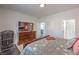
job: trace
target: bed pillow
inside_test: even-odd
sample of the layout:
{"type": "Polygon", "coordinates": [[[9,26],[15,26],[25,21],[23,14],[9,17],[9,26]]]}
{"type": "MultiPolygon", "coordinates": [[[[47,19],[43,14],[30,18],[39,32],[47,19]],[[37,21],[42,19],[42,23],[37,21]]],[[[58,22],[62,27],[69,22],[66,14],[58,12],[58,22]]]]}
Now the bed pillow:
{"type": "Polygon", "coordinates": [[[55,38],[53,37],[49,37],[51,36],[47,37],[47,40],[55,40],[55,38]]]}

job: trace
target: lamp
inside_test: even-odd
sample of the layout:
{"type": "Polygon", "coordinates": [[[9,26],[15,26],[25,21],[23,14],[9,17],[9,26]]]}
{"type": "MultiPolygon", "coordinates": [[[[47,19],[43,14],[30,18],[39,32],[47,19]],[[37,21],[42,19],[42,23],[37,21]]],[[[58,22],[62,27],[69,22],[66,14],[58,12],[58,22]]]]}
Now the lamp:
{"type": "Polygon", "coordinates": [[[45,4],[40,4],[40,7],[45,7],[45,4]]]}

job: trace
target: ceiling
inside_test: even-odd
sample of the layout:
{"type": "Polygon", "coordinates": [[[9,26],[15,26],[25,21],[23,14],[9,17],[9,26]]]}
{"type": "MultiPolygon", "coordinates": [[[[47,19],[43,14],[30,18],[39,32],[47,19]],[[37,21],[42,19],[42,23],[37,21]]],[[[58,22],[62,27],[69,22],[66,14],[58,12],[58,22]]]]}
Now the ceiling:
{"type": "Polygon", "coordinates": [[[7,8],[18,11],[31,15],[36,17],[39,18],[49,15],[58,13],[59,12],[60,12],[71,9],[79,7],[79,5],[77,4],[45,4],[47,5],[43,8],[41,8],[39,4],[2,4],[4,5],[0,5],[0,7],[7,8]]]}

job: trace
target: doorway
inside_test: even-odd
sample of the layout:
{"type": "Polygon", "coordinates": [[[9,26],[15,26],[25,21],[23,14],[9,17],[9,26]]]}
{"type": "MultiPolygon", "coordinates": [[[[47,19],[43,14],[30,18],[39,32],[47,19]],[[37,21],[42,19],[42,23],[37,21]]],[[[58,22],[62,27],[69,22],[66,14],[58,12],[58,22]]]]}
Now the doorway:
{"type": "Polygon", "coordinates": [[[75,36],[75,19],[70,19],[72,20],[64,20],[64,39],[68,39],[69,40],[74,38],[75,36]]]}
{"type": "Polygon", "coordinates": [[[41,22],[40,25],[40,32],[42,38],[45,34],[45,25],[47,25],[43,22],[41,22]]]}

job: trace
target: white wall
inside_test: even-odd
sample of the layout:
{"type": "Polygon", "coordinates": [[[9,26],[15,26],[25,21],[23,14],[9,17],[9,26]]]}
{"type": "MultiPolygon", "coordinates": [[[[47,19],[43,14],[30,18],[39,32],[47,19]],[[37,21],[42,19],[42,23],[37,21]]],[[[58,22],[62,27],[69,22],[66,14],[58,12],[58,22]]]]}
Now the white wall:
{"type": "Polygon", "coordinates": [[[24,21],[28,22],[32,22],[36,25],[34,26],[35,28],[33,29],[37,31],[37,37],[41,36],[40,35],[40,29],[39,31],[40,27],[39,26],[40,22],[45,22],[46,24],[46,35],[51,35],[56,37],[60,37],[63,38],[64,34],[63,35],[64,31],[63,27],[64,25],[63,24],[63,20],[67,20],[74,19],[76,20],[76,36],[79,36],[79,8],[75,9],[62,12],[58,13],[53,15],[53,14],[42,18],[40,19],[35,18],[34,16],[30,16],[19,12],[7,9],[0,8],[0,31],[5,30],[9,30],[7,29],[11,30],[10,29],[15,31],[15,42],[17,45],[18,39],[18,21],[24,21]]]}
{"type": "Polygon", "coordinates": [[[0,31],[3,31],[3,16],[2,9],[0,9],[0,31]]]}
{"type": "Polygon", "coordinates": [[[49,34],[56,37],[60,37],[63,38],[64,36],[64,30],[63,25],[64,27],[63,22],[63,20],[68,20],[75,19],[76,21],[76,36],[79,36],[79,8],[75,8],[77,9],[74,9],[66,11],[61,12],[53,15],[53,14],[42,18],[41,17],[40,22],[45,22],[47,24],[46,27],[46,35],[49,34]]]}
{"type": "MultiPolygon", "coordinates": [[[[14,35],[15,39],[14,43],[17,44],[18,40],[18,22],[20,21],[33,22],[34,24],[34,28],[35,32],[37,29],[37,25],[36,27],[37,23],[37,19],[35,17],[24,14],[19,12],[8,9],[1,8],[2,12],[1,10],[2,14],[1,12],[0,15],[3,14],[3,16],[1,20],[0,18],[0,22],[2,21],[4,23],[1,23],[3,25],[3,29],[1,30],[11,30],[15,31],[15,37],[14,35]]],[[[1,27],[1,26],[0,25],[0,27],[1,27]]]]}

